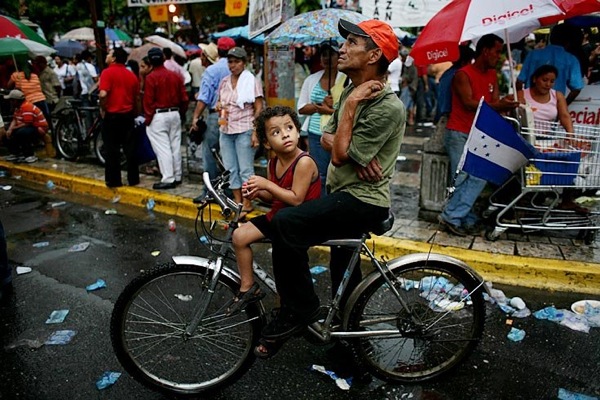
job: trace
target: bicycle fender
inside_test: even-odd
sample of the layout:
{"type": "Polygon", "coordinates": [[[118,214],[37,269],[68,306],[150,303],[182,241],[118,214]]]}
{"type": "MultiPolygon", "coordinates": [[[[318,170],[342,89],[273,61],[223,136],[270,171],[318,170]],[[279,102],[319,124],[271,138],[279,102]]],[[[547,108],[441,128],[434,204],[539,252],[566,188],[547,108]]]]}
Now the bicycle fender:
{"type": "MultiPolygon", "coordinates": [[[[459,267],[469,274],[476,282],[484,282],[483,278],[480,274],[467,264],[460,260],[449,256],[435,253],[413,253],[393,259],[387,262],[388,268],[392,270],[409,267],[414,264],[430,263],[452,265],[459,267]]],[[[382,275],[376,269],[362,280],[349,297],[344,312],[344,326],[347,326],[347,319],[359,296],[366,287],[382,275]]],[[[488,285],[481,285],[490,297],[491,295],[488,285]]]]}
{"type": "MultiPolygon", "coordinates": [[[[172,259],[175,264],[180,265],[192,265],[213,270],[215,269],[215,261],[202,257],[187,255],[183,255],[181,256],[173,256],[172,259]]],[[[222,268],[221,274],[234,281],[240,283],[240,278],[239,274],[228,267],[224,266],[222,268]]]]}

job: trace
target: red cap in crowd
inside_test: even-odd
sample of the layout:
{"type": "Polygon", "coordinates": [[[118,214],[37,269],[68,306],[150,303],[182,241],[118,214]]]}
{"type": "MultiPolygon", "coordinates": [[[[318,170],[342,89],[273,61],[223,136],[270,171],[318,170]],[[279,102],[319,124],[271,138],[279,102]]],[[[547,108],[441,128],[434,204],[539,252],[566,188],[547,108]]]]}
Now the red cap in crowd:
{"type": "Polygon", "coordinates": [[[391,63],[398,55],[398,50],[399,48],[398,39],[391,26],[385,22],[378,20],[369,20],[361,22],[356,25],[346,20],[340,19],[338,25],[339,32],[345,39],[350,33],[364,37],[370,37],[381,50],[386,59],[391,63]]]}
{"type": "Polygon", "coordinates": [[[227,51],[231,49],[236,46],[235,42],[232,38],[228,37],[222,37],[218,39],[217,44],[218,49],[227,51]]]}

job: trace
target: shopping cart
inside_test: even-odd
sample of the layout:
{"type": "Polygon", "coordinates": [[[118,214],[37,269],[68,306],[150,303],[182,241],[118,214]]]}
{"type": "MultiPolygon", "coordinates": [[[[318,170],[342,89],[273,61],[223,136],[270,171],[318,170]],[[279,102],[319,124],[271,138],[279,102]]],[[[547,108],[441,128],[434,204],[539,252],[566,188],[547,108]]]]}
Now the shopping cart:
{"type": "Polygon", "coordinates": [[[600,226],[600,211],[582,212],[581,208],[568,210],[560,208],[561,196],[573,194],[574,190],[600,189],[600,127],[589,125],[574,125],[574,133],[567,133],[559,123],[535,121],[532,127],[521,127],[520,131],[523,137],[538,150],[529,163],[490,196],[490,206],[483,214],[494,221],[494,229],[486,231],[487,240],[495,240],[509,228],[518,228],[525,232],[541,230],[578,230],[580,238],[587,244],[592,243],[600,226]]]}

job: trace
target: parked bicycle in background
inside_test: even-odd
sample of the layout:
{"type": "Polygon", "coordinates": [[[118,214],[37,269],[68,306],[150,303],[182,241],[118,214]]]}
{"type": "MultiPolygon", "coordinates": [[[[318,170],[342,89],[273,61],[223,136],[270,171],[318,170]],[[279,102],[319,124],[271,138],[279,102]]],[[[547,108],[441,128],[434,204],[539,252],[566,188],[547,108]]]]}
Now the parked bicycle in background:
{"type": "MultiPolygon", "coordinates": [[[[53,141],[57,150],[58,156],[70,161],[74,161],[83,156],[88,155],[91,151],[103,166],[105,162],[105,158],[103,149],[104,145],[102,134],[102,119],[97,105],[91,106],[82,106],[82,100],[74,99],[66,99],[66,106],[58,111],[57,116],[57,120],[53,130],[53,141]]],[[[123,154],[121,164],[126,162],[123,154]]]]}

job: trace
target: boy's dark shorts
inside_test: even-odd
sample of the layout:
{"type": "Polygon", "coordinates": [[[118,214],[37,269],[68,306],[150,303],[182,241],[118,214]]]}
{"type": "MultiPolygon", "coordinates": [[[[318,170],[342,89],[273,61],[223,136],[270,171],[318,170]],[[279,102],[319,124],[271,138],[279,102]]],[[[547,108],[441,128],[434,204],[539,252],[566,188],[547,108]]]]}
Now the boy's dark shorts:
{"type": "Polygon", "coordinates": [[[253,224],[266,238],[271,239],[272,237],[272,233],[271,224],[269,220],[267,219],[266,214],[264,214],[253,218],[248,221],[253,224]]]}

